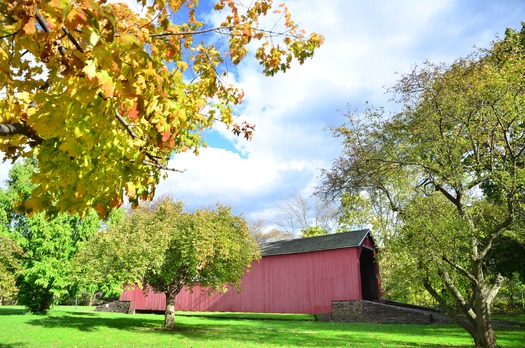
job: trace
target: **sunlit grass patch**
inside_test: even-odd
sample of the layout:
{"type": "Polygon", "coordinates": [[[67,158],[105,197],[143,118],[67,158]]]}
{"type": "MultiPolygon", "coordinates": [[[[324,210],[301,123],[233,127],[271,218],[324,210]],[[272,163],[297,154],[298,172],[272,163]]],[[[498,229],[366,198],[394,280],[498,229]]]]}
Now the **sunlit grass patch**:
{"type": "MultiPolygon", "coordinates": [[[[345,323],[328,323],[313,321],[310,316],[234,313],[177,313],[175,330],[166,330],[162,328],[164,319],[162,315],[146,314],[131,315],[116,313],[104,313],[94,312],[92,308],[54,307],[47,316],[27,314],[22,307],[0,307],[0,347],[170,347],[347,347],[472,347],[473,341],[464,330],[453,325],[416,325],[345,323]]],[[[525,329],[513,327],[497,327],[498,345],[505,347],[525,347],[525,329]]]]}

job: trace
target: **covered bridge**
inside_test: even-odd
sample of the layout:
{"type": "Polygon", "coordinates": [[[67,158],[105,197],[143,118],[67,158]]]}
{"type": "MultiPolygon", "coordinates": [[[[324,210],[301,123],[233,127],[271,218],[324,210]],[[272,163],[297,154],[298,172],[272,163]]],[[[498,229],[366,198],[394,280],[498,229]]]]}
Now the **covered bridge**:
{"type": "MultiPolygon", "coordinates": [[[[380,287],[379,270],[374,258],[376,252],[375,245],[368,229],[308,238],[271,242],[261,246],[261,259],[253,263],[250,271],[243,276],[241,286],[243,290],[239,293],[231,289],[224,293],[215,293],[210,295],[196,284],[191,291],[186,287],[176,296],[176,310],[191,311],[248,312],[321,314],[332,312],[332,301],[363,300],[380,300],[380,287]]],[[[165,295],[149,291],[145,294],[137,287],[121,294],[120,301],[130,301],[130,311],[165,311],[165,295]]]]}

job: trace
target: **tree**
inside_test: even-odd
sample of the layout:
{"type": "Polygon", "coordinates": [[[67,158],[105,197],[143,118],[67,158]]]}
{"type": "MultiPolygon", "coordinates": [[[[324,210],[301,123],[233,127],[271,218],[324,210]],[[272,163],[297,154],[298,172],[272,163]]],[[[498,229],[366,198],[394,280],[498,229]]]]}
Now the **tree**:
{"type": "Polygon", "coordinates": [[[337,227],[338,213],[337,209],[327,201],[315,196],[308,197],[301,193],[297,192],[293,192],[283,201],[279,205],[270,222],[274,224],[285,233],[294,236],[299,233],[303,236],[305,230],[307,236],[327,234],[336,230],[337,227]]]}
{"type": "Polygon", "coordinates": [[[489,266],[489,254],[497,239],[519,229],[516,217],[521,214],[525,187],[525,65],[524,61],[525,28],[520,32],[507,30],[505,38],[494,43],[489,50],[480,50],[449,65],[427,64],[402,77],[392,91],[400,97],[401,111],[389,116],[381,109],[367,108],[363,116],[349,115],[349,123],[333,129],[337,135],[343,137],[344,150],[341,158],[335,161],[331,170],[325,172],[322,193],[332,197],[348,192],[352,194],[366,193],[368,197],[379,192],[386,197],[392,211],[398,212],[403,222],[396,239],[407,255],[407,267],[412,266],[412,273],[452,318],[472,336],[477,347],[496,347],[496,338],[490,322],[491,304],[502,284],[504,277],[489,266]],[[400,199],[399,192],[409,193],[400,199]]]}
{"type": "Polygon", "coordinates": [[[28,160],[14,165],[9,174],[8,185],[6,192],[0,189],[2,200],[0,213],[2,217],[1,228],[5,237],[3,245],[7,248],[12,275],[14,276],[18,290],[18,303],[27,306],[33,313],[46,313],[55,299],[75,291],[76,284],[72,276],[71,259],[86,238],[99,228],[100,222],[97,216],[93,210],[83,218],[62,213],[50,220],[46,219],[44,211],[30,217],[16,212],[14,208],[19,200],[23,204],[24,200],[28,198],[32,189],[29,176],[36,170],[36,161],[28,160]],[[13,260],[13,253],[20,256],[13,260]]]}
{"type": "Polygon", "coordinates": [[[265,221],[262,219],[258,219],[248,224],[248,231],[253,237],[259,246],[260,245],[266,243],[281,240],[293,239],[294,235],[292,234],[283,232],[278,229],[274,228],[268,231],[265,231],[265,221]]]}
{"type": "Polygon", "coordinates": [[[20,259],[22,255],[22,251],[20,247],[8,237],[0,233],[0,305],[4,304],[4,301],[13,299],[17,295],[16,280],[16,275],[20,270],[21,272],[20,259]]]}
{"type": "Polygon", "coordinates": [[[232,107],[242,102],[243,92],[225,81],[229,66],[241,62],[254,42],[260,43],[255,53],[264,73],[270,75],[289,69],[293,60],[303,63],[321,45],[323,37],[314,33],[308,37],[298,27],[284,4],[273,10],[270,0],[253,1],[248,8],[231,0],[217,0],[214,9],[223,20],[219,26],[211,27],[199,19],[197,11],[198,0],[137,0],[136,4],[144,9],[139,15],[124,4],[107,3],[103,0],[74,2],[70,0],[22,0],[0,2],[0,92],[0,151],[4,152],[4,160],[36,156],[40,170],[32,175],[35,185],[32,196],[23,206],[28,213],[45,210],[49,213],[61,211],[84,214],[92,207],[104,218],[112,208],[122,205],[122,189],[134,207],[141,200],[152,199],[161,175],[173,153],[192,150],[197,154],[203,142],[200,134],[217,120],[231,126],[234,133],[250,138],[254,127],[247,123],[233,125],[232,107]],[[284,22],[272,21],[273,29],[265,30],[259,23],[267,14],[276,13],[284,22]]]}
{"type": "Polygon", "coordinates": [[[382,297],[393,300],[423,306],[435,306],[436,302],[428,293],[421,282],[417,282],[411,277],[414,273],[414,268],[410,258],[410,251],[394,247],[396,241],[399,236],[399,229],[403,226],[403,222],[398,212],[392,210],[390,201],[394,200],[396,206],[403,206],[412,197],[407,191],[413,178],[401,177],[395,184],[389,186],[388,195],[381,191],[363,191],[357,192],[345,191],[340,198],[341,210],[339,223],[341,230],[346,230],[360,228],[370,228],[378,250],[376,260],[381,266],[381,287],[382,297]]]}
{"type": "Polygon", "coordinates": [[[129,284],[141,284],[144,289],[150,286],[154,291],[166,294],[165,328],[173,328],[175,315],[175,297],[185,285],[192,287],[197,281],[201,287],[217,291],[226,291],[226,283],[238,289],[241,277],[249,269],[251,262],[258,257],[258,248],[253,238],[248,232],[246,223],[241,217],[231,215],[231,208],[219,205],[215,210],[207,209],[197,210],[191,213],[183,211],[182,203],[173,201],[169,198],[165,198],[150,206],[142,206],[126,216],[121,224],[100,232],[89,243],[88,247],[79,256],[76,263],[89,269],[88,274],[98,274],[99,279],[119,279],[122,286],[129,284]],[[88,259],[96,262],[87,263],[88,259]]]}

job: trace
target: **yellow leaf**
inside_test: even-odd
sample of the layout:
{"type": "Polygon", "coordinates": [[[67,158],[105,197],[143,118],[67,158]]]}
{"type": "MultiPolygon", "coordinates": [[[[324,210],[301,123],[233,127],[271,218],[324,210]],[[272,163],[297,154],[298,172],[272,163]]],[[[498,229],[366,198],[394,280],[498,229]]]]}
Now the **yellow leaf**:
{"type": "Polygon", "coordinates": [[[189,65],[185,62],[179,61],[178,63],[177,61],[177,65],[176,63],[178,69],[183,72],[187,70],[188,66],[189,65]]]}
{"type": "Polygon", "coordinates": [[[100,38],[100,35],[95,31],[90,29],[89,34],[90,35],[86,35],[86,39],[85,43],[86,47],[88,50],[92,50],[96,45],[98,42],[100,38]]]}
{"type": "Polygon", "coordinates": [[[96,74],[99,85],[104,91],[104,96],[107,97],[112,97],[113,95],[115,90],[115,86],[111,77],[107,72],[108,71],[102,71],[96,74]]]}
{"type": "Polygon", "coordinates": [[[136,194],[136,189],[134,184],[130,182],[129,182],[127,183],[126,184],[126,193],[129,198],[134,198],[136,194]]]}
{"type": "Polygon", "coordinates": [[[92,80],[96,77],[96,66],[95,62],[91,59],[86,61],[87,64],[86,65],[82,70],[85,74],[86,78],[91,81],[92,80]]]}

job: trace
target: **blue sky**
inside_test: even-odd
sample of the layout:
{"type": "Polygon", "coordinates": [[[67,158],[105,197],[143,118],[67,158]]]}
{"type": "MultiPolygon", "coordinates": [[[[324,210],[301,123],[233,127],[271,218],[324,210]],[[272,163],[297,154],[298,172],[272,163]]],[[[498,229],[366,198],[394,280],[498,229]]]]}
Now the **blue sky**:
{"type": "MultiPolygon", "coordinates": [[[[519,0],[448,0],[432,1],[410,0],[328,0],[285,0],[295,19],[304,29],[324,34],[326,41],[313,58],[301,66],[294,66],[289,72],[269,78],[262,75],[258,64],[251,58],[231,70],[231,77],[245,92],[243,108],[237,120],[256,124],[256,131],[252,142],[235,137],[221,125],[205,135],[209,146],[197,157],[189,153],[179,154],[172,159],[170,166],[188,170],[183,174],[170,172],[167,179],[158,186],[157,194],[170,194],[185,201],[189,208],[213,205],[217,202],[231,205],[235,213],[243,213],[249,220],[271,217],[281,202],[294,192],[310,195],[317,183],[321,168],[328,168],[341,151],[340,142],[323,129],[328,126],[341,124],[344,120],[339,110],[345,110],[347,104],[360,108],[367,101],[376,106],[389,106],[385,88],[393,85],[400,75],[426,60],[434,62],[450,62],[473,51],[474,47],[488,47],[498,34],[503,37],[506,27],[521,29],[521,21],[525,21],[525,1],[519,0]]],[[[9,166],[4,163],[0,167],[0,179],[4,180],[9,166]]]]}

